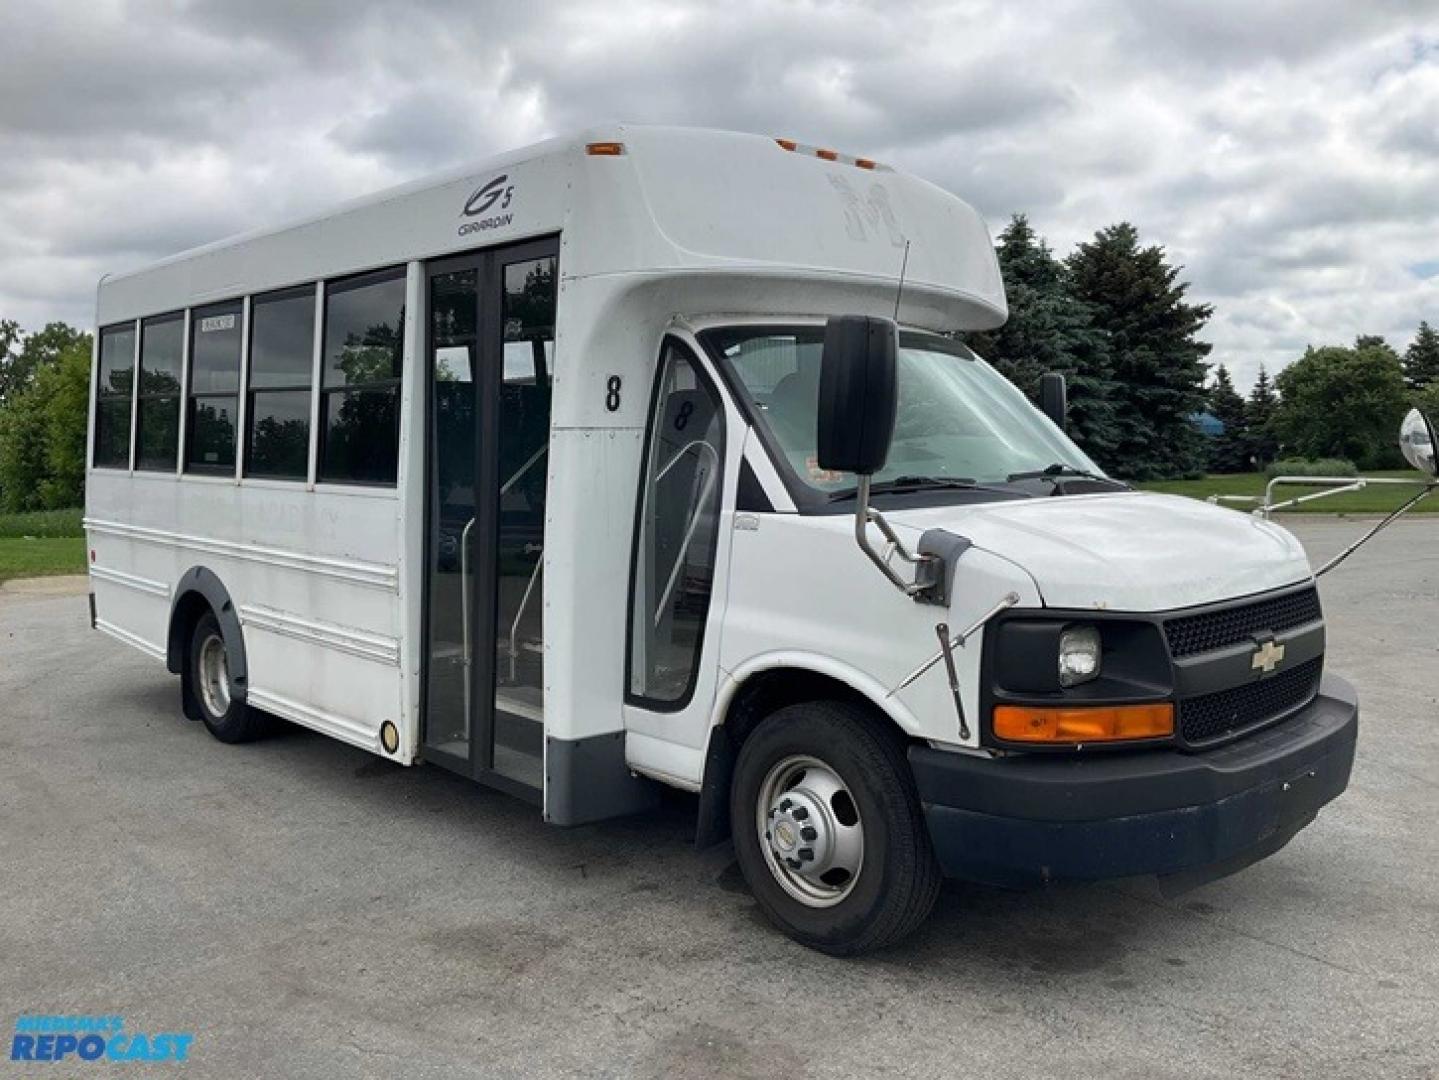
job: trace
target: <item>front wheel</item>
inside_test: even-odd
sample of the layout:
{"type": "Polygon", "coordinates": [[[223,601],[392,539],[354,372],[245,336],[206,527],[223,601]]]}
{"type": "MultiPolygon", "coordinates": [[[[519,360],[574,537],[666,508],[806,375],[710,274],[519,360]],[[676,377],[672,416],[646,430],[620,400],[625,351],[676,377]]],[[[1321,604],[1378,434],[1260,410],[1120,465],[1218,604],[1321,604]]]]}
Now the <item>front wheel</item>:
{"type": "Polygon", "coordinates": [[[771,921],[800,943],[833,955],[852,955],[884,947],[909,934],[925,920],[937,898],[941,879],[901,741],[874,727],[862,708],[841,702],[810,702],[784,708],[765,720],[742,745],[731,790],[731,815],[737,859],[751,890],[771,921]]]}

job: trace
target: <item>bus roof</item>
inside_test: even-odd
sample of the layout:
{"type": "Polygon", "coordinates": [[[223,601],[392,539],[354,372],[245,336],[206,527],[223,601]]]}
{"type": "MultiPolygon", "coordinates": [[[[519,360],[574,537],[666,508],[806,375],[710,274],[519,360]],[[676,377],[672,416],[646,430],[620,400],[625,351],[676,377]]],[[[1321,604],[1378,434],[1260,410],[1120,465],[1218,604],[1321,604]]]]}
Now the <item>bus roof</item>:
{"type": "Polygon", "coordinates": [[[984,222],[968,204],[931,184],[877,163],[766,136],[686,128],[614,125],[534,145],[339,205],[321,214],[213,243],[101,281],[97,301],[98,325],[558,232],[562,235],[561,274],[567,280],[610,274],[711,274],[761,279],[772,292],[782,278],[895,290],[903,267],[905,300],[914,297],[918,324],[937,329],[988,329],[1003,323],[1007,308],[992,244],[984,222]]]}

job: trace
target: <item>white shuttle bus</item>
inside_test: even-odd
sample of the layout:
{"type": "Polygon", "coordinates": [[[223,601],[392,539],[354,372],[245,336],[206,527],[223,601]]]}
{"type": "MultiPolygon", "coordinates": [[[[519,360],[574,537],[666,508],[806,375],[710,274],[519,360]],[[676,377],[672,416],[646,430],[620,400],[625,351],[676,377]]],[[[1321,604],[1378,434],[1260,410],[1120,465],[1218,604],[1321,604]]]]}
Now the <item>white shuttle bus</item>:
{"type": "Polygon", "coordinates": [[[429,762],[528,799],[558,826],[646,811],[664,784],[698,793],[698,844],[732,838],[743,874],[768,917],[803,944],[841,955],[886,945],[924,920],[945,874],[1004,885],[1145,874],[1192,882],[1232,871],[1281,847],[1347,785],[1357,738],[1356,696],[1324,668],[1325,631],[1313,572],[1297,540],[1261,517],[1133,489],[1107,477],[1064,435],[1061,384],[1039,410],[955,335],[1002,325],[1007,307],[991,239],[979,215],[952,194],[879,163],[781,139],[707,131],[619,126],[541,145],[103,280],[99,286],[86,519],[93,627],[162,661],[181,678],[183,710],[225,744],[251,740],[280,720],[312,728],[401,765],[429,762]]]}

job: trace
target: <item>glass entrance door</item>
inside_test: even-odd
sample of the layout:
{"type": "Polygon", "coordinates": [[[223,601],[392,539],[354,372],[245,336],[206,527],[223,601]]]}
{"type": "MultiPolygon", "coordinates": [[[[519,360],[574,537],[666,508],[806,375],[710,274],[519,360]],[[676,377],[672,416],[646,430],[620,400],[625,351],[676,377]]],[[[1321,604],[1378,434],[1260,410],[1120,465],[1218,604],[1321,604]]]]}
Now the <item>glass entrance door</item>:
{"type": "Polygon", "coordinates": [[[429,407],[425,735],[426,757],[447,767],[537,797],[543,785],[544,710],[542,593],[544,525],[556,292],[557,244],[552,239],[431,264],[429,271],[428,383],[429,407]]]}
{"type": "Polygon", "coordinates": [[[428,497],[427,657],[425,742],[430,757],[448,764],[451,757],[469,769],[472,755],[474,607],[477,603],[474,538],[479,506],[477,455],[479,425],[476,376],[480,361],[478,345],[478,266],[469,266],[430,276],[428,497]]]}

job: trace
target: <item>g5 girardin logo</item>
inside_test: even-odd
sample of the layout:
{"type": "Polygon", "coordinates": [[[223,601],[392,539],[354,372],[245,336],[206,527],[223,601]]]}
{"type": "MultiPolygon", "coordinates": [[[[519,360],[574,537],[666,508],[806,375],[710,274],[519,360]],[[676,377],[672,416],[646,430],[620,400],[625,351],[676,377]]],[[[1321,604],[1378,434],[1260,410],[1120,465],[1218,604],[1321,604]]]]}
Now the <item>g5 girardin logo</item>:
{"type": "Polygon", "coordinates": [[[483,216],[493,210],[506,211],[510,205],[514,194],[514,187],[509,184],[508,174],[500,174],[476,190],[466,202],[461,215],[473,219],[462,224],[458,230],[458,235],[463,236],[473,233],[506,226],[512,222],[514,214],[501,212],[488,217],[483,216]]]}
{"type": "Polygon", "coordinates": [[[45,1062],[60,1062],[73,1059],[86,1062],[185,1062],[195,1035],[189,1032],[125,1033],[123,1017],[114,1016],[24,1015],[17,1018],[10,1053],[10,1061],[45,1062]]]}

